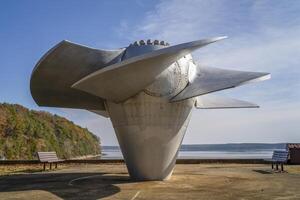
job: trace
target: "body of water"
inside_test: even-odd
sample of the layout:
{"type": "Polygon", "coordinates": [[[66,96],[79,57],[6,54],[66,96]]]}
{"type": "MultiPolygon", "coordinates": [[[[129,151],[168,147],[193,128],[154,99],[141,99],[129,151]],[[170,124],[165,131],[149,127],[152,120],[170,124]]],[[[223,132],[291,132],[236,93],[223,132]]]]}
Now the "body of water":
{"type": "MultiPolygon", "coordinates": [[[[232,144],[208,144],[186,145],[182,145],[179,152],[179,158],[192,158],[196,159],[198,158],[209,159],[207,158],[214,159],[262,159],[271,158],[272,154],[274,150],[285,150],[286,144],[282,143],[271,144],[257,143],[242,143],[238,144],[234,143],[232,144]]],[[[102,159],[118,159],[123,158],[122,154],[118,146],[102,146],[102,152],[103,154],[102,159]]]]}

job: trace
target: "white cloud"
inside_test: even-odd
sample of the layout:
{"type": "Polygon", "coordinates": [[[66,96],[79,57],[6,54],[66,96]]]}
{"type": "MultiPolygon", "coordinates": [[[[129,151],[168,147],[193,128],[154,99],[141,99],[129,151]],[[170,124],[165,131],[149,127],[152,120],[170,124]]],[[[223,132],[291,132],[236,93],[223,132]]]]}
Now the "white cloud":
{"type": "Polygon", "coordinates": [[[245,86],[229,92],[233,95],[241,98],[246,97],[261,104],[263,108],[250,110],[200,110],[194,111],[188,132],[184,142],[188,143],[201,142],[205,143],[250,141],[255,142],[265,142],[284,141],[300,139],[296,132],[299,128],[298,124],[300,109],[299,103],[300,97],[300,69],[300,41],[298,37],[300,33],[299,3],[285,3],[281,1],[213,1],[190,0],[186,1],[173,0],[169,1],[162,1],[157,5],[155,10],[148,13],[142,23],[136,26],[130,34],[136,38],[154,38],[163,39],[175,43],[185,42],[206,37],[228,35],[230,39],[222,41],[199,50],[194,55],[194,59],[201,63],[217,67],[231,68],[235,69],[271,72],[273,78],[266,82],[251,86],[245,86]]]}
{"type": "MultiPolygon", "coordinates": [[[[161,1],[156,5],[154,10],[149,11],[139,23],[134,25],[126,21],[122,21],[118,30],[120,37],[126,37],[132,41],[140,39],[162,39],[174,44],[209,37],[228,35],[229,39],[213,44],[198,51],[193,55],[198,62],[218,67],[231,68],[243,70],[266,71],[271,72],[273,78],[269,81],[251,86],[245,86],[234,90],[229,93],[233,96],[255,101],[263,106],[259,109],[231,110],[195,110],[184,143],[258,142],[300,142],[300,137],[296,131],[300,129],[299,123],[300,115],[300,78],[300,42],[298,38],[300,33],[300,20],[299,15],[300,3],[296,1],[253,1],[189,0],[185,1],[177,0],[169,1],[161,1]]],[[[73,116],[79,124],[86,126],[100,136],[105,144],[117,143],[110,122],[93,114],[82,112],[77,119],[73,116]]]]}
{"type": "Polygon", "coordinates": [[[299,132],[300,126],[299,121],[300,117],[300,113],[298,109],[300,107],[300,103],[297,104],[289,105],[281,104],[273,104],[268,107],[264,107],[257,109],[239,109],[217,110],[198,110],[194,111],[187,133],[184,140],[185,143],[219,143],[242,142],[300,142],[299,132]]]}

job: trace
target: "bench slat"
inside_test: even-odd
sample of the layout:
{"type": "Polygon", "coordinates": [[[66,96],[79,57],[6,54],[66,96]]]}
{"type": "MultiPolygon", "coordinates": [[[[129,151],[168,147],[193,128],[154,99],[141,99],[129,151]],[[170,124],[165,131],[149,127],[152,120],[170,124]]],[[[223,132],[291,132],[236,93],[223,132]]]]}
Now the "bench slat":
{"type": "Polygon", "coordinates": [[[56,152],[52,151],[53,152],[37,152],[38,157],[41,162],[49,162],[47,163],[56,162],[60,162],[64,160],[59,159],[57,156],[56,152]]]}
{"type": "Polygon", "coordinates": [[[287,151],[274,151],[272,157],[272,161],[275,162],[286,163],[288,159],[289,152],[287,151]]]}

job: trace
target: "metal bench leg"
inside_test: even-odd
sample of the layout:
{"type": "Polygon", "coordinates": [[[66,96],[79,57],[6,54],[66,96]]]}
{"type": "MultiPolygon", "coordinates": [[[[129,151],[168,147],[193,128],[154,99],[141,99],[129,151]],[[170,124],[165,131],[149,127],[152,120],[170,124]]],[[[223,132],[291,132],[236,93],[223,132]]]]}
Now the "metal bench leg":
{"type": "Polygon", "coordinates": [[[50,171],[52,168],[52,163],[50,163],[50,171]]]}
{"type": "Polygon", "coordinates": [[[43,171],[47,170],[46,169],[46,163],[43,163],[43,171]]]}
{"type": "Polygon", "coordinates": [[[55,163],[55,168],[57,168],[57,163],[55,163]]]}
{"type": "Polygon", "coordinates": [[[276,163],[276,170],[278,170],[278,163],[276,163]]]}
{"type": "Polygon", "coordinates": [[[281,171],[284,171],[283,163],[281,163],[281,171]]]}
{"type": "Polygon", "coordinates": [[[274,169],[274,163],[272,163],[272,169],[274,169]]]}

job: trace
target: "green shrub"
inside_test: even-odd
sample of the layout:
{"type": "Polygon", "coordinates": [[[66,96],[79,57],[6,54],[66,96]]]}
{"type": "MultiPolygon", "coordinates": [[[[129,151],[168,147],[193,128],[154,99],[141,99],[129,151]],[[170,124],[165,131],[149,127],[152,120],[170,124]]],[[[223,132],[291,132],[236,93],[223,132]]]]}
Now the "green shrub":
{"type": "Polygon", "coordinates": [[[0,104],[0,157],[3,156],[7,159],[36,159],[36,151],[56,151],[59,157],[66,159],[78,156],[100,154],[101,150],[100,145],[100,139],[85,128],[82,128],[70,121],[57,115],[53,115],[47,112],[30,110],[20,105],[3,103],[4,104],[0,104]]]}

